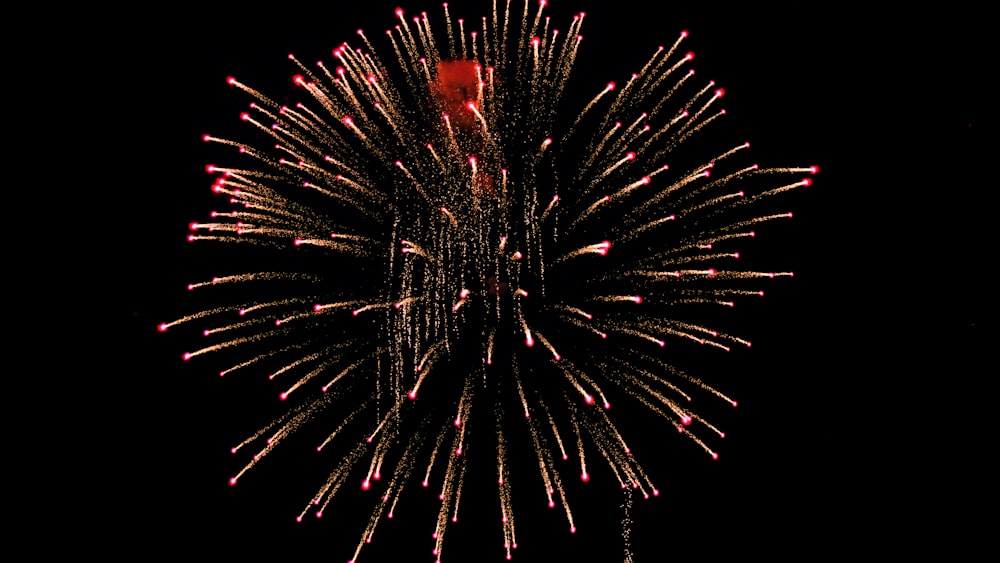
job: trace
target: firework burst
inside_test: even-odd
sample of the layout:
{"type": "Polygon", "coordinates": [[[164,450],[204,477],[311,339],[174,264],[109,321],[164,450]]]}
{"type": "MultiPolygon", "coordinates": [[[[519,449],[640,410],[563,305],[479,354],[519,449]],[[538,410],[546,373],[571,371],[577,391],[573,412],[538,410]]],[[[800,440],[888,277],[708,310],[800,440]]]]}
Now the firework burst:
{"type": "Polygon", "coordinates": [[[383,518],[392,518],[408,487],[434,487],[441,505],[433,527],[433,553],[440,562],[449,525],[458,519],[471,455],[490,458],[504,553],[509,559],[517,545],[516,509],[536,503],[562,509],[570,532],[576,529],[564,481],[570,475],[588,482],[594,465],[603,464],[621,487],[647,498],[659,492],[614,419],[612,404],[642,407],[714,459],[723,432],[688,406],[700,394],[736,406],[736,401],[675,364],[673,352],[693,344],[724,353],[751,343],[705,323],[719,309],[762,296],[761,282],[793,274],[739,268],[739,248],[754,238],[758,226],[792,216],[761,204],[784,192],[808,185],[816,167],[762,168],[745,160],[749,144],[734,144],[693,161],[688,150],[705,128],[722,116],[722,88],[694,79],[682,32],[670,46],[660,47],[624,84],[599,87],[573,111],[565,111],[568,83],[581,45],[582,12],[563,33],[550,26],[544,7],[521,6],[503,4],[474,25],[452,17],[444,4],[443,30],[433,28],[426,12],[412,18],[397,10],[398,22],[379,46],[364,33],[332,50],[332,63],[308,66],[289,55],[303,102],[284,106],[233,77],[227,81],[252,99],[242,118],[250,130],[247,142],[205,135],[204,140],[223,147],[227,164],[206,167],[228,208],[190,226],[189,240],[249,247],[269,266],[192,283],[189,290],[210,293],[211,306],[158,328],[197,325],[208,342],[184,355],[185,360],[216,356],[222,376],[266,377],[289,407],[284,414],[231,449],[248,460],[229,481],[234,485],[274,450],[308,428],[323,430],[314,446],[331,469],[296,517],[321,516],[345,485],[371,491],[374,506],[351,561],[355,561],[383,518]],[[517,474],[527,456],[531,470],[517,474]]]}

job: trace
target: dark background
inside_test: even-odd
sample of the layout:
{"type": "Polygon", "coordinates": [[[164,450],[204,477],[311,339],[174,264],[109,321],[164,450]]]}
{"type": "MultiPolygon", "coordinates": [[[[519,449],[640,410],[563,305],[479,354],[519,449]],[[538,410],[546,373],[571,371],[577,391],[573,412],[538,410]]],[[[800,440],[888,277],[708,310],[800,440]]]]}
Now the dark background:
{"type": "MultiPolygon", "coordinates": [[[[813,186],[797,193],[794,219],[755,244],[773,248],[796,277],[771,287],[749,333],[754,353],[743,355],[740,407],[728,426],[719,461],[713,462],[688,444],[667,435],[652,474],[663,494],[632,508],[631,548],[635,562],[661,561],[687,554],[809,560],[829,554],[914,554],[934,549],[961,559],[990,531],[974,510],[995,501],[995,465],[987,461],[992,443],[988,388],[996,367],[987,362],[992,243],[993,157],[985,140],[997,130],[985,107],[995,63],[988,58],[984,11],[956,1],[925,11],[910,4],[878,12],[837,2],[769,2],[762,5],[706,3],[643,8],[637,3],[552,1],[553,26],[565,29],[573,12],[586,9],[585,40],[574,72],[599,83],[625,80],[657,48],[687,28],[699,76],[726,88],[727,127],[749,142],[760,163],[822,166],[813,186]]],[[[189,221],[202,220],[213,205],[202,133],[230,130],[247,99],[224,84],[230,74],[274,97],[293,90],[287,52],[314,62],[363,27],[384,59],[391,56],[381,32],[393,24],[395,3],[372,1],[309,7],[293,1],[256,8],[243,4],[161,13],[120,30],[121,46],[146,54],[133,70],[135,119],[126,119],[134,170],[115,224],[125,231],[111,249],[118,277],[111,329],[95,337],[113,350],[96,418],[106,423],[103,439],[85,450],[95,469],[95,504],[117,506],[114,518],[98,523],[90,541],[103,550],[123,550],[140,560],[160,555],[348,561],[369,513],[364,507],[296,525],[294,518],[320,479],[306,458],[277,454],[236,488],[225,482],[243,463],[227,450],[274,411],[264,396],[253,404],[240,402],[227,381],[179,360],[190,341],[156,332],[156,325],[190,311],[184,286],[207,275],[203,253],[184,242],[189,221]]],[[[516,561],[622,561],[621,497],[609,479],[569,485],[579,533],[569,536],[562,513],[520,504],[516,561]]],[[[381,526],[360,561],[431,560],[434,499],[418,489],[404,498],[405,514],[381,526]]],[[[469,516],[447,534],[445,561],[502,561],[496,499],[473,491],[462,501],[469,516]]],[[[489,10],[487,2],[451,2],[452,16],[475,20],[489,10]]],[[[409,15],[426,9],[436,27],[444,26],[438,2],[403,4],[409,15]]]]}

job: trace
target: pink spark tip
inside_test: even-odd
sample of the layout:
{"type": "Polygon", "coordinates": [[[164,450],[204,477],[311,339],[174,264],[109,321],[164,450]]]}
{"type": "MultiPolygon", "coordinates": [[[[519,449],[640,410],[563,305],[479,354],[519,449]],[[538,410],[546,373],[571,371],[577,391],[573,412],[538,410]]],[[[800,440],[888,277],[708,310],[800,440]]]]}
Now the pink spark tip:
{"type": "Polygon", "coordinates": [[[395,10],[395,15],[399,17],[402,17],[404,13],[402,9],[398,7],[395,10]]]}
{"type": "Polygon", "coordinates": [[[606,86],[606,90],[608,91],[612,91],[614,90],[616,86],[614,82],[609,82],[606,86]]]}
{"type": "Polygon", "coordinates": [[[232,447],[230,450],[230,451],[232,454],[236,454],[238,450],[237,449],[236,447],[232,447]]]}
{"type": "Polygon", "coordinates": [[[461,448],[457,448],[455,452],[455,453],[457,456],[461,456],[463,451],[461,448]]]}
{"type": "Polygon", "coordinates": [[[230,76],[226,78],[226,80],[227,84],[231,85],[235,85],[237,83],[237,79],[236,81],[235,77],[230,76]]]}
{"type": "Polygon", "coordinates": [[[282,323],[281,319],[279,319],[275,320],[275,326],[280,326],[282,323]]]}
{"type": "Polygon", "coordinates": [[[686,53],[684,58],[689,61],[694,59],[695,58],[695,54],[693,52],[690,52],[686,53]]]}
{"type": "Polygon", "coordinates": [[[232,486],[236,485],[237,481],[237,478],[235,477],[231,477],[228,482],[230,486],[232,486]]]}
{"type": "Polygon", "coordinates": [[[812,183],[812,180],[809,178],[804,178],[801,182],[803,186],[809,187],[812,183]]]}
{"type": "Polygon", "coordinates": [[[718,453],[712,451],[711,456],[713,460],[717,460],[719,458],[718,453]]]}
{"type": "Polygon", "coordinates": [[[602,332],[600,335],[602,339],[606,339],[607,338],[607,334],[602,332]]]}
{"type": "Polygon", "coordinates": [[[282,401],[286,400],[288,395],[287,392],[282,392],[279,396],[282,401]]]}
{"type": "Polygon", "coordinates": [[[603,408],[606,410],[610,409],[610,405],[611,406],[609,402],[605,401],[603,404],[603,408]]]}
{"type": "Polygon", "coordinates": [[[575,526],[571,526],[570,528],[570,532],[571,534],[575,534],[576,532],[576,528],[575,526]]]}
{"type": "Polygon", "coordinates": [[[738,402],[734,400],[730,402],[733,407],[737,407],[738,406],[738,402]]]}
{"type": "Polygon", "coordinates": [[[240,119],[244,121],[246,121],[250,119],[250,117],[248,113],[246,112],[242,112],[240,115],[240,119]]]}
{"type": "Polygon", "coordinates": [[[195,236],[193,235],[188,235],[187,237],[187,241],[190,242],[196,241],[195,240],[195,236]]]}
{"type": "Polygon", "coordinates": [[[548,502],[548,507],[550,508],[554,508],[555,504],[554,501],[550,500],[548,502]]]}
{"type": "Polygon", "coordinates": [[[531,43],[534,47],[538,47],[540,43],[540,39],[538,37],[534,37],[531,39],[531,43]]]}
{"type": "Polygon", "coordinates": [[[320,312],[323,308],[321,304],[315,304],[313,308],[315,312],[320,312]]]}
{"type": "Polygon", "coordinates": [[[210,331],[208,329],[204,329],[206,330],[203,330],[203,336],[207,337],[208,336],[210,335],[210,331]]]}
{"type": "Polygon", "coordinates": [[[192,356],[192,354],[190,353],[184,353],[182,357],[183,360],[185,361],[189,360],[192,356]]]}
{"type": "Polygon", "coordinates": [[[585,403],[589,405],[593,404],[594,400],[592,396],[588,394],[584,395],[585,403]]]}
{"type": "Polygon", "coordinates": [[[636,295],[631,298],[631,299],[634,303],[639,304],[641,304],[643,300],[641,296],[637,295],[636,295]]]}
{"type": "Polygon", "coordinates": [[[687,30],[682,30],[680,34],[681,38],[685,38],[688,37],[689,33],[687,30]]]}
{"type": "Polygon", "coordinates": [[[525,345],[528,347],[533,347],[534,345],[534,341],[532,338],[528,337],[525,342],[525,345]]]}
{"type": "Polygon", "coordinates": [[[636,156],[634,152],[630,152],[626,154],[626,159],[630,160],[634,160],[635,156],[636,156]]]}
{"type": "Polygon", "coordinates": [[[423,480],[425,481],[422,481],[422,486],[426,488],[429,484],[427,480],[423,480]]]}
{"type": "Polygon", "coordinates": [[[692,417],[686,415],[681,418],[681,423],[686,426],[690,425],[692,421],[692,417]]]}
{"type": "Polygon", "coordinates": [[[411,390],[408,394],[408,398],[411,400],[415,400],[417,396],[416,392],[415,390],[411,390]]]}
{"type": "Polygon", "coordinates": [[[296,522],[301,523],[302,521],[302,516],[296,516],[296,522]]]}
{"type": "Polygon", "coordinates": [[[809,170],[811,174],[816,174],[819,172],[820,168],[819,166],[814,165],[809,167],[809,170]]]}
{"type": "Polygon", "coordinates": [[[296,238],[295,240],[294,238],[293,244],[296,246],[300,246],[303,242],[303,240],[298,238],[296,238]]]}
{"type": "Polygon", "coordinates": [[[457,418],[454,421],[454,426],[456,427],[460,427],[462,422],[461,419],[457,418]]]}
{"type": "Polygon", "coordinates": [[[370,483],[367,479],[362,482],[361,487],[362,489],[366,491],[370,489],[370,483]]]}
{"type": "Polygon", "coordinates": [[[725,89],[721,88],[719,88],[714,93],[716,98],[720,98],[724,96],[725,94],[725,89]]]}
{"type": "Polygon", "coordinates": [[[589,482],[590,477],[588,473],[587,472],[583,472],[582,474],[581,472],[581,481],[584,482],[589,482]]]}
{"type": "Polygon", "coordinates": [[[353,125],[353,120],[350,116],[346,116],[343,118],[343,122],[347,125],[349,126],[353,125]]]}
{"type": "Polygon", "coordinates": [[[157,330],[160,332],[165,332],[168,330],[168,326],[166,323],[162,323],[157,326],[157,330]]]}
{"type": "Polygon", "coordinates": [[[714,268],[708,270],[708,275],[710,276],[714,276],[716,275],[716,271],[714,268]]]}

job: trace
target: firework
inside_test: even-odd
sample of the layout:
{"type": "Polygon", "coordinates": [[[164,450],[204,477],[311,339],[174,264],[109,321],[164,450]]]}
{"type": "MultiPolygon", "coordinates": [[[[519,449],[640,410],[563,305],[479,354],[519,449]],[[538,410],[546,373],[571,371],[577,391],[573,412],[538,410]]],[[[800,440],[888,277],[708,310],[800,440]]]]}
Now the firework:
{"type": "Polygon", "coordinates": [[[323,428],[315,447],[331,471],[296,517],[321,516],[343,486],[359,486],[372,494],[374,507],[351,559],[355,561],[383,518],[392,518],[407,488],[434,487],[441,505],[433,527],[433,553],[440,562],[449,525],[459,519],[463,488],[479,476],[465,474],[470,454],[491,458],[503,552],[509,559],[517,545],[516,512],[535,503],[561,509],[571,532],[576,529],[564,481],[570,474],[588,482],[594,465],[606,465],[620,487],[647,498],[659,492],[615,421],[611,403],[643,407],[711,457],[723,432],[688,406],[695,396],[737,402],[674,363],[671,355],[693,343],[721,353],[751,343],[705,324],[717,309],[762,296],[761,281],[793,274],[740,269],[738,251],[761,225],[792,216],[761,204],[784,192],[807,185],[815,167],[765,168],[743,163],[749,144],[733,144],[692,161],[701,132],[720,117],[723,91],[710,82],[696,83],[681,33],[669,47],[660,47],[623,85],[603,84],[571,111],[567,85],[581,45],[582,12],[560,33],[543,14],[545,4],[501,5],[473,27],[443,11],[443,30],[432,27],[428,15],[403,15],[379,46],[364,33],[332,50],[333,62],[308,67],[290,55],[303,102],[284,106],[233,77],[227,81],[252,99],[242,119],[251,129],[246,142],[205,135],[204,140],[226,148],[228,164],[207,166],[228,208],[190,226],[189,240],[245,246],[267,266],[190,284],[192,292],[211,292],[212,306],[158,328],[197,324],[208,341],[183,359],[218,357],[221,376],[266,377],[288,411],[231,449],[248,460],[229,482],[234,484],[280,445],[308,429],[323,428]],[[515,475],[527,452],[533,470],[515,475]]]}

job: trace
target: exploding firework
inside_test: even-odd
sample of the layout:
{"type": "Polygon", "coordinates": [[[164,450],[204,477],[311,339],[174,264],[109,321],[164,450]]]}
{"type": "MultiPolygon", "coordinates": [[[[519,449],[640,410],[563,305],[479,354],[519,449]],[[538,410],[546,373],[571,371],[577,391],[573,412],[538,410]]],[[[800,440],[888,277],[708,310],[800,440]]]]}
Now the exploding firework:
{"type": "Polygon", "coordinates": [[[503,5],[472,27],[443,10],[444,30],[434,29],[426,13],[410,18],[402,13],[379,49],[361,30],[354,46],[345,42],[331,52],[336,64],[307,67],[290,55],[303,102],[284,106],[233,77],[227,81],[253,100],[241,117],[250,130],[247,142],[205,135],[204,140],[224,147],[230,164],[206,167],[229,208],[191,226],[189,240],[245,246],[267,266],[190,284],[189,290],[211,292],[211,306],[158,328],[198,323],[208,343],[184,355],[184,360],[217,356],[222,376],[267,377],[289,409],[232,449],[248,461],[229,481],[232,485],[291,437],[323,429],[314,446],[330,471],[297,516],[321,516],[345,485],[372,491],[374,506],[351,561],[355,561],[383,518],[392,518],[406,489],[433,486],[441,503],[433,528],[433,554],[440,560],[448,525],[458,519],[463,488],[480,477],[466,472],[472,454],[489,458],[504,552],[509,559],[517,545],[516,508],[538,504],[561,508],[571,532],[576,529],[564,482],[569,474],[588,482],[595,461],[607,466],[620,487],[647,498],[659,493],[616,421],[611,404],[644,409],[713,458],[723,432],[688,406],[699,395],[736,406],[736,401],[676,364],[671,355],[694,344],[722,353],[751,344],[706,322],[742,300],[760,298],[762,281],[793,274],[741,269],[738,250],[762,225],[792,216],[761,204],[784,192],[807,185],[817,167],[763,168],[744,162],[749,144],[728,145],[694,161],[696,139],[720,116],[722,91],[711,82],[697,83],[682,44],[687,32],[657,50],[621,87],[609,82],[569,112],[567,87],[580,47],[584,13],[575,16],[564,34],[551,27],[542,2],[534,10],[527,1],[522,8],[503,5]]]}

